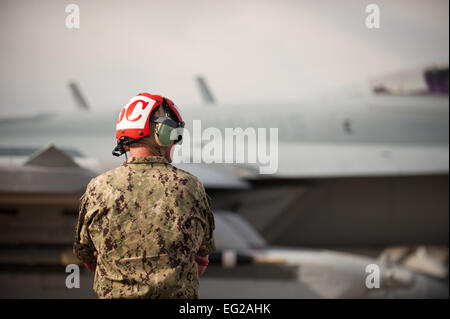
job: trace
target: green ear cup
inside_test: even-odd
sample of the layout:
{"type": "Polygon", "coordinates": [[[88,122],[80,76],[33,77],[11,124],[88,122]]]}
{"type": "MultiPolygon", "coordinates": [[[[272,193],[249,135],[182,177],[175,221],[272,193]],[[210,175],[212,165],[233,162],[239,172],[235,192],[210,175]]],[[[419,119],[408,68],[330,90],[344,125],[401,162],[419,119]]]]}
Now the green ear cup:
{"type": "Polygon", "coordinates": [[[171,135],[171,133],[174,128],[170,127],[169,125],[161,124],[161,126],[158,132],[158,137],[162,145],[169,145],[173,143],[174,141],[170,139],[171,135]]]}

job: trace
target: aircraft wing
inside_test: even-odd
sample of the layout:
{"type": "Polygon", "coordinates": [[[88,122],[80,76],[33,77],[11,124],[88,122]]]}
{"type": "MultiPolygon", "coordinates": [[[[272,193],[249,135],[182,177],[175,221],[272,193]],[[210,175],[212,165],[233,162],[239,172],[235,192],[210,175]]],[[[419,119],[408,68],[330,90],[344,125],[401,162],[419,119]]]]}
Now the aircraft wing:
{"type": "MultiPolygon", "coordinates": [[[[405,175],[440,174],[449,172],[449,145],[442,145],[426,146],[422,145],[368,144],[337,144],[315,143],[280,143],[279,148],[278,170],[273,177],[280,178],[309,178],[332,177],[405,175]]],[[[271,176],[254,174],[253,177],[266,178],[271,176]]]]}

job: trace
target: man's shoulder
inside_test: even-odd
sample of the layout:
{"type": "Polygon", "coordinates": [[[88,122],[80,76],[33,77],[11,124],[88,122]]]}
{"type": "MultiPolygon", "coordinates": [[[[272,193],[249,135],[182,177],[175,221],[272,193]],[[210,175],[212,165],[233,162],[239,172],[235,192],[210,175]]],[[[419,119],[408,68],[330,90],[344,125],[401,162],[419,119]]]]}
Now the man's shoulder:
{"type": "Polygon", "coordinates": [[[126,174],[126,168],[122,165],[120,166],[115,168],[107,171],[91,179],[91,180],[87,186],[87,189],[102,187],[106,187],[109,185],[111,185],[111,181],[122,175],[126,174]]]}
{"type": "MultiPolygon", "coordinates": [[[[167,163],[163,165],[155,167],[155,166],[144,173],[154,176],[160,182],[162,187],[175,186],[186,189],[190,192],[196,193],[205,190],[199,178],[189,172],[167,163]]],[[[136,172],[132,172],[126,164],[120,166],[105,172],[93,178],[87,186],[87,192],[94,190],[104,190],[112,188],[118,188],[133,181],[136,176],[136,172]]]]}
{"type": "Polygon", "coordinates": [[[168,168],[173,172],[173,177],[172,175],[173,180],[178,182],[188,187],[203,187],[203,186],[200,180],[194,175],[184,170],[170,164],[168,164],[168,168]]]}
{"type": "MultiPolygon", "coordinates": [[[[166,164],[163,166],[158,168],[154,167],[147,172],[149,173],[153,170],[158,173],[163,175],[167,175],[170,179],[180,183],[180,184],[190,186],[203,186],[199,178],[189,172],[179,168],[170,164],[166,164]]],[[[90,182],[88,186],[97,186],[110,184],[113,181],[118,181],[122,179],[119,177],[124,177],[126,180],[130,173],[129,167],[125,164],[105,172],[93,178],[90,182]]]]}

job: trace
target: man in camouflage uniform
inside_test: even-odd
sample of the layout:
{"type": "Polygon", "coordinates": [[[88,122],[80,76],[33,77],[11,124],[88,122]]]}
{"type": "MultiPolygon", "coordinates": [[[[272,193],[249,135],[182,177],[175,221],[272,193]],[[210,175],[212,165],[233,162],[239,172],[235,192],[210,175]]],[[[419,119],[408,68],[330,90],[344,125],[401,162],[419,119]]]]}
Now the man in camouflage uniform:
{"type": "MultiPolygon", "coordinates": [[[[95,269],[94,292],[98,298],[199,298],[199,276],[207,266],[207,256],[216,249],[213,236],[214,220],[210,207],[210,199],[200,181],[192,175],[171,165],[169,152],[173,145],[163,147],[155,142],[154,135],[150,134],[128,146],[131,155],[124,164],[93,179],[87,187],[85,194],[81,197],[80,210],[73,253],[91,270],[95,269]]],[[[161,97],[156,102],[150,115],[162,115],[168,108],[165,99],[161,97]]],[[[148,120],[151,131],[156,129],[155,125],[148,120]]]]}

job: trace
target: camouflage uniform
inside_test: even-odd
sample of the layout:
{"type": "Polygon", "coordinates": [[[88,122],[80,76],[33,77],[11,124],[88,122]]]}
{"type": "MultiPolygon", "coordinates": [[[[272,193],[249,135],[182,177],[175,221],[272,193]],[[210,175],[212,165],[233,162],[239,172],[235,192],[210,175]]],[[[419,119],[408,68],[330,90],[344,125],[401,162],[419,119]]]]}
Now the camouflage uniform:
{"type": "Polygon", "coordinates": [[[210,199],[203,186],[196,177],[171,165],[162,157],[131,157],[124,164],[93,179],[88,185],[85,194],[81,197],[80,210],[74,246],[74,253],[81,261],[90,265],[97,265],[94,283],[94,292],[98,298],[199,298],[198,270],[194,255],[206,256],[216,250],[213,236],[214,219],[210,209],[210,199]],[[93,252],[98,251],[98,258],[94,257],[93,252]],[[207,249],[198,251],[203,244],[207,249]]]}

